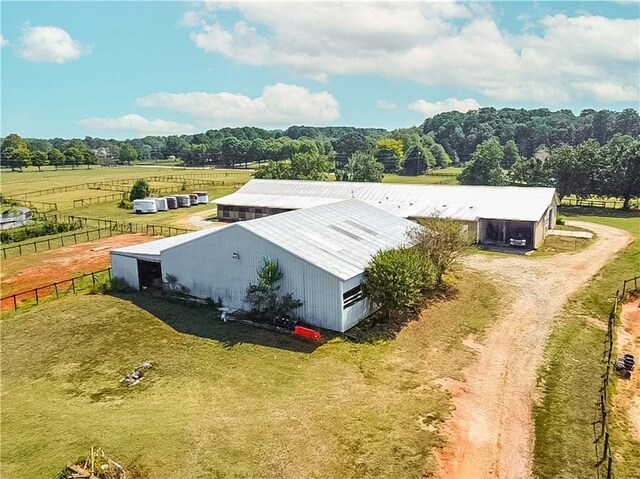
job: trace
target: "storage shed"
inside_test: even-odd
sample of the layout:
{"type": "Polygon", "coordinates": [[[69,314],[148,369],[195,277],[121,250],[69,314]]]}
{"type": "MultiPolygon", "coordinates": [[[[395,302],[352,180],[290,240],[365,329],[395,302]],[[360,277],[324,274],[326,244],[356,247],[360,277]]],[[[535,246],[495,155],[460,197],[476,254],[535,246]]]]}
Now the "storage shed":
{"type": "Polygon", "coordinates": [[[324,328],[342,332],[350,328],[375,310],[375,306],[362,295],[363,270],[376,252],[405,245],[408,231],[419,227],[415,223],[388,213],[358,200],[347,200],[322,206],[289,212],[265,218],[230,224],[220,228],[199,231],[179,236],[113,250],[111,254],[113,276],[123,279],[136,289],[149,287],[172,275],[196,297],[217,299],[221,298],[224,306],[234,309],[246,309],[245,296],[247,284],[257,281],[257,271],[265,256],[277,261],[284,275],[281,285],[281,293],[290,293],[305,304],[295,311],[308,323],[324,328]]]}
{"type": "Polygon", "coordinates": [[[472,238],[479,243],[511,245],[513,239],[524,237],[527,241],[526,247],[537,248],[555,224],[559,199],[554,188],[429,185],[283,180],[269,180],[253,179],[233,194],[215,200],[219,219],[229,221],[245,220],[273,215],[288,211],[328,204],[351,198],[359,199],[394,215],[414,220],[437,215],[463,222],[472,238]]]}

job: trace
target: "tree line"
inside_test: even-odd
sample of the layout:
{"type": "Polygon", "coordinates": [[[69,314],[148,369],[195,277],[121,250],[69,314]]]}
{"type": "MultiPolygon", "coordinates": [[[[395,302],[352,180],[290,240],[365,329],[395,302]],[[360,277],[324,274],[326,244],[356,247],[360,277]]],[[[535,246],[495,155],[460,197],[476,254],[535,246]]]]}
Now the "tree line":
{"type": "Polygon", "coordinates": [[[577,146],[590,139],[594,139],[601,145],[608,143],[617,133],[637,137],[640,133],[640,118],[637,111],[631,108],[620,111],[584,109],[577,116],[570,110],[551,111],[547,109],[533,109],[529,110],[509,108],[497,109],[489,107],[462,113],[456,111],[441,113],[425,120],[422,126],[423,133],[432,133],[435,140],[443,146],[451,158],[457,163],[467,162],[480,144],[492,138],[497,138],[502,145],[513,140],[524,158],[532,158],[540,147],[554,148],[563,145],[577,146]]]}
{"type": "Polygon", "coordinates": [[[568,195],[587,197],[592,195],[610,197],[619,197],[624,199],[623,209],[629,209],[631,199],[640,196],[640,138],[629,135],[616,134],[602,146],[596,139],[589,139],[575,146],[565,144],[552,148],[541,147],[530,159],[520,155],[516,144],[511,139],[503,146],[496,137],[480,143],[459,175],[459,183],[471,185],[504,185],[554,187],[561,198],[568,195]]]}

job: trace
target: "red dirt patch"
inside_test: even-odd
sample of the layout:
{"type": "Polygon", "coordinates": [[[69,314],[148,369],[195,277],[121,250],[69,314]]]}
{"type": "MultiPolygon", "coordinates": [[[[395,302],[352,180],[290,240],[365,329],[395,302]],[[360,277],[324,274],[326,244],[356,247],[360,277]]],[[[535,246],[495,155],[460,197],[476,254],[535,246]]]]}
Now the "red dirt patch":
{"type": "MultiPolygon", "coordinates": [[[[640,440],[640,371],[637,365],[629,381],[618,380],[614,397],[614,405],[624,411],[628,417],[631,425],[632,433],[636,439],[640,440]]],[[[622,328],[618,328],[617,341],[617,350],[620,355],[627,353],[633,354],[636,358],[636,362],[640,356],[640,300],[636,300],[623,305],[621,317],[622,328]]]]}
{"type": "MultiPolygon", "coordinates": [[[[4,260],[2,266],[0,286],[3,296],[50,284],[90,272],[108,268],[110,264],[110,250],[115,248],[152,241],[158,238],[139,234],[123,234],[94,241],[4,260]]],[[[4,304],[2,308],[11,306],[4,304]]]]}

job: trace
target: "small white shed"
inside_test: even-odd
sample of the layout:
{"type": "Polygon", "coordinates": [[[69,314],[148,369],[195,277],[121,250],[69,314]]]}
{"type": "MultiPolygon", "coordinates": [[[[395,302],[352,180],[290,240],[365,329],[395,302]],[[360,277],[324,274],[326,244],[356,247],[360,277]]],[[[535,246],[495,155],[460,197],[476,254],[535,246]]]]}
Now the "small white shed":
{"type": "Polygon", "coordinates": [[[323,328],[344,332],[375,311],[375,306],[362,296],[363,271],[376,252],[408,244],[407,231],[419,227],[415,223],[386,212],[358,200],[348,200],[322,206],[289,212],[260,219],[252,220],[115,250],[111,252],[113,276],[123,279],[136,288],[150,287],[170,274],[194,296],[202,298],[222,299],[224,306],[236,309],[246,309],[245,295],[248,284],[257,280],[257,271],[264,257],[277,260],[284,275],[281,285],[281,293],[290,293],[305,304],[295,312],[306,322],[323,328]]]}

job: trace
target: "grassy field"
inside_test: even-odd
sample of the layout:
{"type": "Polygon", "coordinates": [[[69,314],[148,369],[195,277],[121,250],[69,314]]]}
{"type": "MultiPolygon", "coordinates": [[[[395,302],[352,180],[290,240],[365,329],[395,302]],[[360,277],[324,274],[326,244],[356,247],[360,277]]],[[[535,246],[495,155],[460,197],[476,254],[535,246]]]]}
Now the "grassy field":
{"type": "MultiPolygon", "coordinates": [[[[612,306],[613,296],[624,280],[637,274],[640,268],[640,216],[634,215],[602,216],[613,212],[590,211],[586,209],[566,209],[562,212],[570,219],[594,222],[628,230],[636,236],[636,240],[593,278],[587,287],[574,296],[567,305],[550,338],[546,350],[545,363],[539,378],[543,399],[534,409],[536,436],[534,463],[534,474],[541,479],[576,479],[595,477],[595,455],[592,423],[604,365],[602,360],[604,333],[603,329],[612,306]]],[[[636,479],[640,470],[640,443],[633,440],[623,414],[615,411],[610,423],[612,434],[612,446],[615,456],[614,469],[616,479],[636,479]]]]}
{"type": "MultiPolygon", "coordinates": [[[[32,170],[21,172],[11,172],[3,171],[1,181],[3,195],[9,195],[40,190],[56,187],[108,180],[149,177],[163,175],[183,175],[198,173],[211,174],[228,172],[248,179],[250,173],[242,170],[223,170],[177,169],[157,167],[131,167],[93,168],[89,169],[81,168],[75,170],[63,169],[57,171],[53,170],[42,171],[32,170]]],[[[101,194],[106,194],[110,191],[105,191],[101,194]]],[[[37,196],[34,200],[40,200],[37,196]]]]}
{"type": "Polygon", "coordinates": [[[465,272],[448,298],[437,301],[393,339],[354,343],[335,337],[320,345],[250,327],[219,322],[212,308],[186,306],[143,295],[71,297],[47,303],[28,312],[8,315],[1,323],[2,393],[1,477],[5,478],[52,477],[64,465],[98,445],[125,464],[138,463],[154,478],[191,477],[260,478],[420,478],[434,470],[433,450],[443,445],[437,429],[450,412],[449,395],[432,381],[443,376],[461,379],[461,371],[475,353],[461,343],[471,333],[481,334],[491,323],[501,302],[501,292],[479,275],[465,272]],[[157,364],[138,386],[124,387],[118,380],[146,359],[157,364]]]}

